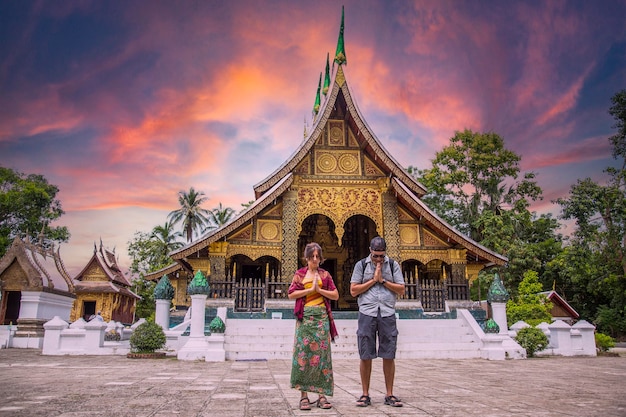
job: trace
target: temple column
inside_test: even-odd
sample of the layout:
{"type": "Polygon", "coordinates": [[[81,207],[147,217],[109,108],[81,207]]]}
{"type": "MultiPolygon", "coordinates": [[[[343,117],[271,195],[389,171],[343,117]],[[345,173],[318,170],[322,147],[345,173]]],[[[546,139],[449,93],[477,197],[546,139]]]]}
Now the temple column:
{"type": "Polygon", "coordinates": [[[300,254],[298,254],[298,236],[300,227],[297,223],[297,192],[293,190],[289,190],[283,196],[283,212],[282,225],[283,229],[282,234],[283,238],[282,249],[281,276],[283,281],[289,282],[299,265],[298,261],[300,254]]]}
{"type": "Polygon", "coordinates": [[[226,260],[226,255],[228,247],[228,242],[215,242],[211,243],[209,252],[210,272],[210,278],[212,278],[223,282],[226,278],[225,266],[226,260]]]}
{"type": "Polygon", "coordinates": [[[382,193],[383,215],[383,219],[384,231],[379,231],[384,238],[387,244],[387,255],[401,264],[400,243],[399,222],[397,204],[397,199],[393,194],[388,191],[382,193]]]}

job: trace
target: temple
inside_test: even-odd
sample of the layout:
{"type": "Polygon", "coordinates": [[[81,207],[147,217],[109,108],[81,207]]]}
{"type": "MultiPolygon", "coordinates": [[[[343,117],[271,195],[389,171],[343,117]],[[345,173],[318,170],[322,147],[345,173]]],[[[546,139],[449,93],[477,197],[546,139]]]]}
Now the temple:
{"type": "Polygon", "coordinates": [[[208,278],[211,288],[210,299],[232,302],[235,311],[260,311],[272,300],[286,298],[287,287],[295,271],[303,265],[302,255],[305,244],[315,240],[322,246],[326,260],[322,267],[330,271],[340,292],[340,298],[332,307],[337,310],[356,310],[356,300],[349,294],[349,284],[354,264],[369,254],[368,247],[371,238],[380,235],[387,240],[389,257],[401,263],[407,287],[403,303],[427,311],[445,311],[454,305],[469,302],[469,284],[482,268],[505,265],[507,258],[479,244],[453,228],[426,206],[421,199],[428,191],[410,175],[384,147],[359,110],[350,86],[343,32],[343,14],[336,51],[332,64],[327,55],[325,71],[320,74],[313,110],[313,118],[302,139],[291,156],[270,175],[253,186],[256,200],[228,224],[208,232],[195,241],[170,254],[175,263],[146,277],[155,281],[167,274],[176,291],[173,303],[179,309],[191,305],[185,290],[195,271],[201,270],[208,278]]]}

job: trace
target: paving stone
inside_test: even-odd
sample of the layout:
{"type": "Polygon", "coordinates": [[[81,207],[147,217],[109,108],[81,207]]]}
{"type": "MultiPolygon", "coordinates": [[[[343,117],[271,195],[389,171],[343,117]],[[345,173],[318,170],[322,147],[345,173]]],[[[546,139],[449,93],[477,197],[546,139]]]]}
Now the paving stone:
{"type": "MultiPolygon", "coordinates": [[[[479,359],[461,360],[397,360],[395,393],[406,405],[400,409],[383,405],[385,392],[381,360],[374,360],[370,394],[373,406],[362,408],[356,407],[355,402],[361,394],[358,359],[334,360],[335,395],[329,398],[335,408],[329,410],[313,409],[305,412],[298,409],[299,392],[290,388],[290,360],[225,362],[179,361],[174,359],[132,360],[122,356],[43,356],[38,349],[1,349],[0,354],[0,416],[44,416],[48,417],[111,416],[155,417],[170,416],[276,417],[309,416],[373,417],[428,416],[444,417],[559,416],[626,416],[626,357],[546,357],[522,360],[488,361],[479,359]]],[[[311,401],[315,401],[317,394],[310,394],[311,401]]]]}

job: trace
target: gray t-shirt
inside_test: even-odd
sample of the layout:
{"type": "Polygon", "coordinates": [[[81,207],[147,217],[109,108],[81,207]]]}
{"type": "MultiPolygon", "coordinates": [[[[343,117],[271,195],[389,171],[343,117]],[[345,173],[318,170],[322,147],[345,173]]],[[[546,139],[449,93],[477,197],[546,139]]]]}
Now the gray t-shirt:
{"type": "MultiPolygon", "coordinates": [[[[358,296],[359,312],[368,316],[377,317],[380,308],[381,317],[386,317],[395,314],[395,305],[397,297],[395,293],[381,284],[375,284],[368,290],[358,296]]],[[[375,267],[369,255],[365,261],[365,269],[362,265],[362,261],[358,261],[354,268],[350,283],[360,284],[373,279],[375,267]]],[[[382,275],[385,280],[391,282],[405,284],[399,263],[394,261],[393,264],[393,271],[391,271],[389,256],[385,256],[382,271],[382,275]]]]}

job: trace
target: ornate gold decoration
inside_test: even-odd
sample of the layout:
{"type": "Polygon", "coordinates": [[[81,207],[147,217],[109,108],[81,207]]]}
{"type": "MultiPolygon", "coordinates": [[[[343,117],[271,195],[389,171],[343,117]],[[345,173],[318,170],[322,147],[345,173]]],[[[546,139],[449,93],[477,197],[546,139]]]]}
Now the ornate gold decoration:
{"type": "MultiPolygon", "coordinates": [[[[244,255],[248,257],[254,261],[264,256],[270,256],[275,258],[280,261],[282,256],[281,253],[281,246],[257,245],[244,245],[230,244],[228,252],[226,258],[230,258],[236,255],[244,255]]],[[[294,270],[290,273],[292,274],[296,271],[294,270]]]]}
{"type": "Polygon", "coordinates": [[[319,175],[358,175],[360,172],[360,160],[359,151],[355,150],[341,151],[315,150],[316,172],[319,175]]]}
{"type": "Polygon", "coordinates": [[[351,129],[349,129],[348,132],[348,146],[351,147],[359,147],[358,141],[356,139],[351,129]]]}
{"type": "Polygon", "coordinates": [[[479,272],[484,268],[484,264],[477,264],[471,263],[466,265],[466,276],[469,281],[470,282],[474,281],[478,276],[479,272]]]}
{"type": "Polygon", "coordinates": [[[277,204],[272,207],[268,208],[266,211],[262,213],[262,216],[273,217],[282,217],[282,204],[277,204]]]}
{"type": "Polygon", "coordinates": [[[328,141],[329,146],[345,146],[344,131],[344,125],[343,121],[330,120],[328,121],[329,139],[329,143],[328,141]]]}
{"type": "Polygon", "coordinates": [[[299,256],[298,251],[298,237],[302,221],[298,222],[298,207],[297,200],[298,196],[296,191],[289,190],[283,196],[283,237],[281,263],[281,276],[283,280],[290,280],[297,269],[299,256]]]}
{"type": "MultiPolygon", "coordinates": [[[[203,272],[203,274],[208,275],[210,274],[210,266],[209,259],[207,258],[195,258],[191,257],[193,258],[187,258],[187,261],[191,266],[194,272],[199,270],[203,272]]],[[[210,254],[213,255],[213,253],[210,254]]]]}
{"type": "Polygon", "coordinates": [[[337,161],[335,155],[329,153],[318,151],[316,154],[316,166],[318,173],[327,174],[331,173],[335,173],[337,169],[337,161]]]}
{"type": "Polygon", "coordinates": [[[253,226],[249,225],[242,229],[227,238],[227,239],[232,240],[230,239],[237,240],[248,240],[248,241],[252,239],[252,227],[253,226]]]}
{"type": "Polygon", "coordinates": [[[398,207],[398,215],[399,221],[404,222],[414,222],[416,219],[409,213],[405,210],[399,206],[398,207]]]}
{"type": "Polygon", "coordinates": [[[310,170],[309,158],[305,157],[301,163],[294,170],[296,174],[305,175],[309,174],[310,170]]]}
{"type": "Polygon", "coordinates": [[[227,242],[214,242],[209,245],[209,250],[212,255],[214,255],[225,256],[228,250],[229,243],[227,242]]]}
{"type": "Polygon", "coordinates": [[[383,229],[382,214],[382,203],[379,191],[372,188],[319,186],[321,187],[303,187],[298,190],[297,219],[298,233],[304,219],[313,214],[323,214],[332,220],[336,226],[335,231],[340,242],[344,234],[343,226],[349,217],[359,214],[369,217],[376,223],[378,230],[382,233],[383,229]]]}
{"type": "Polygon", "coordinates": [[[82,276],[82,281],[86,282],[89,281],[94,282],[105,281],[109,281],[109,280],[104,270],[94,261],[87,269],[82,276]]]}
{"type": "Polygon", "coordinates": [[[366,155],[364,158],[364,174],[368,176],[383,176],[385,175],[366,155]]]}
{"type": "Polygon", "coordinates": [[[420,242],[419,241],[419,227],[416,225],[400,225],[399,229],[400,231],[400,241],[401,245],[412,245],[419,246],[420,242]]]}
{"type": "Polygon", "coordinates": [[[449,254],[447,250],[434,250],[412,249],[401,249],[401,259],[404,261],[414,259],[424,264],[428,264],[430,262],[434,260],[439,260],[450,264],[449,254]]]}
{"type": "Polygon", "coordinates": [[[448,251],[450,255],[450,263],[453,264],[466,264],[467,260],[466,255],[467,257],[467,250],[465,249],[449,249],[448,251]]]}
{"type": "MultiPolygon", "coordinates": [[[[383,192],[382,197],[383,203],[382,207],[383,213],[383,221],[384,229],[380,229],[380,233],[385,239],[387,243],[387,254],[392,258],[403,261],[400,254],[400,236],[397,207],[397,200],[394,194],[387,192],[383,192]]],[[[388,187],[388,181],[381,181],[380,178],[377,182],[381,190],[386,190],[388,187]]]]}
{"type": "Polygon", "coordinates": [[[346,81],[345,79],[345,75],[341,66],[339,66],[335,79],[335,82],[339,85],[340,89],[344,85],[346,81]]]}
{"type": "Polygon", "coordinates": [[[257,225],[257,234],[256,241],[273,241],[277,242],[281,241],[281,220],[258,220],[257,225]]]}
{"type": "Polygon", "coordinates": [[[423,228],[423,232],[424,246],[445,247],[449,246],[448,244],[430,232],[424,229],[423,228]]]}

